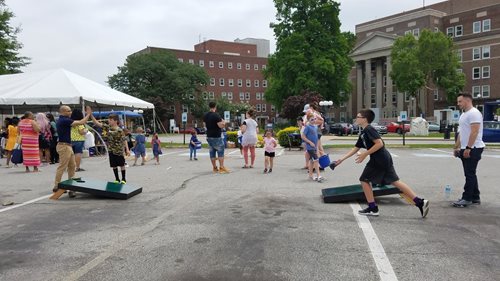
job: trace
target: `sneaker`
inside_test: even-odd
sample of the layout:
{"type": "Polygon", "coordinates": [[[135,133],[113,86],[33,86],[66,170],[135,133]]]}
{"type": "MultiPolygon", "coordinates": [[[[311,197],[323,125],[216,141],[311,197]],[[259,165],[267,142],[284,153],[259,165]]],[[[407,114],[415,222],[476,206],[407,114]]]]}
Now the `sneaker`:
{"type": "Polygon", "coordinates": [[[464,200],[465,199],[460,199],[457,201],[452,203],[452,206],[455,207],[460,208],[464,208],[472,204],[472,201],[464,200]]]}
{"type": "Polygon", "coordinates": [[[481,200],[479,199],[477,200],[473,200],[471,201],[473,205],[480,205],[481,204],[481,200]]]}
{"type": "Polygon", "coordinates": [[[269,168],[268,173],[272,173],[272,169],[270,169],[269,168]]]}
{"type": "Polygon", "coordinates": [[[218,173],[219,171],[220,170],[216,167],[213,168],[213,173],[218,173]]]}
{"type": "Polygon", "coordinates": [[[220,167],[219,169],[219,173],[222,174],[228,174],[230,171],[225,167],[220,167]]]}
{"type": "Polygon", "coordinates": [[[197,161],[199,159],[195,157],[194,160],[197,161]]]}
{"type": "Polygon", "coordinates": [[[417,205],[416,205],[419,209],[421,213],[423,219],[424,218],[427,216],[429,209],[429,200],[423,199],[422,199],[421,203],[417,205]]]}
{"type": "Polygon", "coordinates": [[[68,194],[69,198],[75,198],[76,196],[76,195],[75,191],[69,191],[68,194]]]}
{"type": "Polygon", "coordinates": [[[191,158],[188,160],[192,161],[194,159],[191,158]]]}
{"type": "Polygon", "coordinates": [[[121,182],[119,180],[115,180],[113,183],[117,184],[121,182]]]}
{"type": "Polygon", "coordinates": [[[376,206],[372,208],[368,207],[362,210],[360,210],[359,209],[358,214],[366,216],[379,216],[379,213],[378,206],[376,206]]]}
{"type": "Polygon", "coordinates": [[[266,169],[264,169],[263,173],[266,174],[268,173],[267,167],[266,169]]]}
{"type": "Polygon", "coordinates": [[[126,182],[125,180],[121,180],[123,181],[119,181],[121,182],[119,183],[123,185],[127,183],[126,182]]]}
{"type": "Polygon", "coordinates": [[[325,178],[321,176],[320,176],[318,178],[317,176],[316,182],[317,180],[320,184],[325,178]]]}

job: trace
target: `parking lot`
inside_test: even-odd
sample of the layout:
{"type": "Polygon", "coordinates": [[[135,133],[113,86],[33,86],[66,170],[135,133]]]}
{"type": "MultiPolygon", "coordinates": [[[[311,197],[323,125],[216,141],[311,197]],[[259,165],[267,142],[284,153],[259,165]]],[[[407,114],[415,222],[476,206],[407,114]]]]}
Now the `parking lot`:
{"type": "MultiPolygon", "coordinates": [[[[459,209],[451,208],[448,201],[459,198],[464,180],[460,162],[447,149],[391,149],[398,175],[422,196],[431,201],[429,217],[421,220],[419,212],[396,195],[379,197],[380,217],[365,220],[354,213],[363,203],[323,204],[320,189],[356,183],[363,166],[348,160],[334,171],[325,170],[326,181],[320,184],[307,179],[302,152],[280,150],[272,174],[263,175],[263,152],[258,150],[256,169],[240,169],[243,163],[238,150],[228,150],[227,165],[232,171],[229,175],[212,174],[206,149],[200,150],[199,161],[190,161],[186,149],[165,150],[159,167],[147,162],[147,166],[129,167],[127,176],[129,184],[143,187],[143,193],[125,201],[102,199],[79,193],[75,200],[64,196],[58,201],[48,200],[56,166],[41,167],[42,172],[26,174],[23,167],[8,169],[0,167],[0,202],[14,201],[14,206],[0,206],[0,280],[498,280],[500,273],[500,193],[498,182],[499,149],[487,149],[478,168],[483,205],[459,209]],[[447,183],[452,186],[452,199],[444,199],[444,187],[447,183]]],[[[88,171],[77,174],[84,178],[113,179],[106,158],[84,159],[82,166],[88,171]]],[[[331,159],[339,158],[348,149],[330,150],[331,159]]]]}

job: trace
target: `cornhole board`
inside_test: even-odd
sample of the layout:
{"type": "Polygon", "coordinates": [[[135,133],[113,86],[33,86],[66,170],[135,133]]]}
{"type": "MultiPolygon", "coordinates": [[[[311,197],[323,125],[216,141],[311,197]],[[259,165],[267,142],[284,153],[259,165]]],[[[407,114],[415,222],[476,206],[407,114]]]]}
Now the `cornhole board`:
{"type": "Polygon", "coordinates": [[[96,180],[84,178],[80,179],[73,179],[64,181],[59,183],[58,186],[59,190],[52,195],[51,199],[57,200],[66,190],[71,191],[80,192],[102,197],[125,200],[130,198],[142,192],[142,187],[135,187],[131,185],[127,184],[123,184],[96,180]]]}
{"type": "MultiPolygon", "coordinates": [[[[322,189],[322,195],[324,203],[337,203],[344,202],[361,200],[365,200],[363,190],[360,184],[352,185],[330,188],[322,189]]],[[[390,185],[389,186],[383,185],[373,185],[372,188],[375,197],[380,196],[396,194],[400,194],[402,192],[397,188],[390,185]]]]}

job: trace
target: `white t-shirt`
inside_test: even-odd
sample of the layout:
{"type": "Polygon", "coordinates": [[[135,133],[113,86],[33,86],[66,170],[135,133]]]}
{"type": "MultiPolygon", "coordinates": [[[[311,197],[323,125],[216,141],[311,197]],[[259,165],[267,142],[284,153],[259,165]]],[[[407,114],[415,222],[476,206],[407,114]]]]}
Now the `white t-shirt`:
{"type": "Polygon", "coordinates": [[[242,144],[243,146],[250,145],[254,145],[258,142],[257,136],[257,132],[256,130],[258,125],[256,121],[250,118],[245,120],[244,121],[243,125],[246,125],[246,129],[244,133],[243,134],[243,139],[242,144]]]}
{"type": "Polygon", "coordinates": [[[465,149],[468,144],[471,131],[471,124],[480,124],[479,132],[476,139],[474,143],[471,147],[476,148],[482,148],[486,146],[482,140],[483,130],[483,117],[480,111],[477,108],[473,107],[465,112],[460,116],[459,123],[459,135],[460,139],[461,149],[465,149]]]}

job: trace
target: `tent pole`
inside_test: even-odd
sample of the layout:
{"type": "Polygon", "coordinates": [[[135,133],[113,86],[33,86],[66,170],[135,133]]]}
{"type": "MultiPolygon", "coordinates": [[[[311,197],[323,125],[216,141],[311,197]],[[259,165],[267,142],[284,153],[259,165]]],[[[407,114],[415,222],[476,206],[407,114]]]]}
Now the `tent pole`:
{"type": "Polygon", "coordinates": [[[12,105],[12,116],[14,117],[15,116],[15,112],[14,105],[12,105]]]}
{"type": "Polygon", "coordinates": [[[153,132],[156,133],[156,115],[155,108],[153,108],[153,132]]]}
{"type": "Polygon", "coordinates": [[[84,113],[85,115],[85,100],[84,102],[83,97],[80,98],[80,100],[83,114],[84,113]]]}
{"type": "Polygon", "coordinates": [[[126,109],[127,108],[123,107],[123,111],[124,115],[123,113],[124,123],[124,128],[127,128],[127,120],[126,111],[125,113],[126,109]]]}

